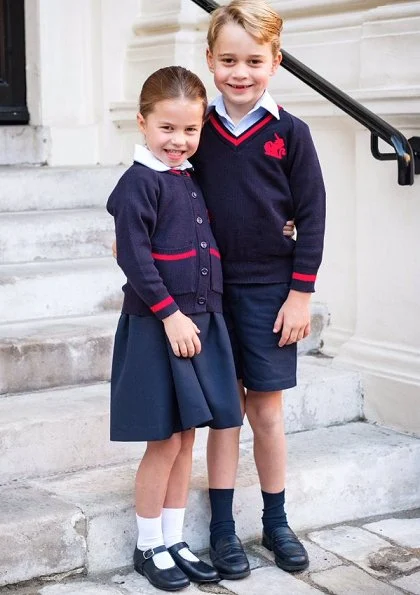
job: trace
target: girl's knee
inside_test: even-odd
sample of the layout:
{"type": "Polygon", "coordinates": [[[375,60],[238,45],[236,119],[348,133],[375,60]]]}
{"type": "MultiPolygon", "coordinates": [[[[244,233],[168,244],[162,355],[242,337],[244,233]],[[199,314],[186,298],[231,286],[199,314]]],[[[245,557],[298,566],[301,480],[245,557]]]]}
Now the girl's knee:
{"type": "Polygon", "coordinates": [[[175,460],[179,453],[181,449],[182,443],[181,433],[175,433],[169,438],[165,440],[156,441],[148,442],[146,452],[156,454],[167,460],[169,462],[175,460]]]}
{"type": "Polygon", "coordinates": [[[182,453],[182,451],[187,451],[192,450],[194,444],[195,438],[195,430],[194,428],[183,432],[181,432],[181,445],[180,449],[182,453]]]}

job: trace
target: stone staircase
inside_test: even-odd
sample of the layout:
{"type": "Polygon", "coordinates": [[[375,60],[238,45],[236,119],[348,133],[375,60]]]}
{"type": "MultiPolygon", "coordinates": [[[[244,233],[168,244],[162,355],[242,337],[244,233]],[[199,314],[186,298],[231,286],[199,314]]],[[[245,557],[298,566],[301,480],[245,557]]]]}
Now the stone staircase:
{"type": "MultiPolygon", "coordinates": [[[[130,564],[135,534],[133,518],[133,494],[134,472],[145,445],[108,442],[108,412],[110,357],[121,295],[122,276],[110,254],[114,223],[104,210],[105,200],[124,167],[73,168],[26,167],[0,167],[0,546],[0,587],[41,577],[87,571],[95,574],[130,564]]],[[[358,373],[338,367],[333,360],[318,354],[322,330],[328,321],[325,305],[313,303],[313,334],[300,347],[298,386],[285,395],[286,423],[289,439],[288,513],[294,528],[300,530],[363,517],[412,508],[420,505],[420,440],[363,423],[361,380],[358,373]]],[[[242,434],[242,453],[235,500],[238,533],[244,540],[257,538],[260,528],[261,495],[253,463],[251,432],[246,422],[242,434]]],[[[206,549],[208,516],[205,461],[206,429],[198,430],[192,484],[184,534],[193,549],[206,549]]]]}

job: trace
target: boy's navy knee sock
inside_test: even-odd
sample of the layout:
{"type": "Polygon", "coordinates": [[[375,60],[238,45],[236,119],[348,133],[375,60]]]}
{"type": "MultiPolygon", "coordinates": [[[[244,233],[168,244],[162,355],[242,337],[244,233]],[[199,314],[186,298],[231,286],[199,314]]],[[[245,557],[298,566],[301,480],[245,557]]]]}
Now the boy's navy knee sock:
{"type": "Polygon", "coordinates": [[[209,488],[209,494],[211,510],[210,535],[210,542],[212,547],[214,547],[217,541],[222,537],[235,534],[235,523],[233,519],[233,501],[234,489],[213,489],[209,488]]]}
{"type": "Polygon", "coordinates": [[[270,534],[273,529],[280,526],[288,526],[287,517],[284,509],[285,499],[285,490],[278,493],[268,493],[261,490],[264,504],[262,520],[265,533],[270,534]]]}

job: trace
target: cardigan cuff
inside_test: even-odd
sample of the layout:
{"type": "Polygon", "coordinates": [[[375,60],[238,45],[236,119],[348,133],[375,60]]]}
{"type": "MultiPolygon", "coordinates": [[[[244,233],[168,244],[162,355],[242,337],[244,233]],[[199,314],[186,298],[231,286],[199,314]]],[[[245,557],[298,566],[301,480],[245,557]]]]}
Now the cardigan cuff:
{"type": "Polygon", "coordinates": [[[175,312],[179,310],[178,306],[174,300],[170,295],[169,297],[156,304],[149,309],[155,314],[158,319],[162,320],[175,312]]]}

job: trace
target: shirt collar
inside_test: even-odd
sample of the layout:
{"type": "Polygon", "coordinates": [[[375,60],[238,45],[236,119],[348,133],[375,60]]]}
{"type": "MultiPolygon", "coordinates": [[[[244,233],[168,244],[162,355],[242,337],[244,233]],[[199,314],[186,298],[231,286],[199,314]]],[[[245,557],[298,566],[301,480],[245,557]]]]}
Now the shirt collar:
{"type": "MultiPolygon", "coordinates": [[[[252,109],[244,116],[244,118],[260,108],[263,108],[271,114],[277,119],[280,118],[279,114],[279,110],[277,104],[266,89],[263,94],[252,109]]],[[[230,121],[232,121],[226,110],[222,95],[220,93],[209,105],[209,109],[214,107],[219,116],[223,117],[230,121]]]]}
{"type": "Polygon", "coordinates": [[[187,169],[192,167],[191,163],[186,159],[181,165],[174,168],[169,167],[153,155],[153,154],[147,147],[140,145],[136,144],[134,152],[134,161],[142,164],[153,170],[161,172],[167,171],[172,169],[183,170],[187,169]]]}

